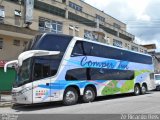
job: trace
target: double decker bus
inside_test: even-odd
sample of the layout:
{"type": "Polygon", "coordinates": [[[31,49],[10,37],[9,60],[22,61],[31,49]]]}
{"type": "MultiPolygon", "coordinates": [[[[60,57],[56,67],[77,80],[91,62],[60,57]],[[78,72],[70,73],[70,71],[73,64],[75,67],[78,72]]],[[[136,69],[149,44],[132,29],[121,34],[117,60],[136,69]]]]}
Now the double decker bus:
{"type": "Polygon", "coordinates": [[[13,86],[12,92],[13,102],[20,104],[30,104],[47,102],[58,101],[62,101],[66,105],[72,105],[77,103],[77,100],[81,98],[85,103],[94,101],[96,97],[110,95],[126,93],[133,93],[136,95],[145,94],[149,90],[155,89],[154,81],[150,79],[150,73],[153,73],[154,70],[152,62],[152,57],[149,55],[131,51],[111,46],[97,42],[77,37],[49,33],[45,33],[36,36],[33,40],[29,43],[24,52],[19,55],[18,60],[11,61],[5,64],[4,70],[6,71],[9,64],[16,64],[17,73],[17,77],[16,81],[13,86]]]}

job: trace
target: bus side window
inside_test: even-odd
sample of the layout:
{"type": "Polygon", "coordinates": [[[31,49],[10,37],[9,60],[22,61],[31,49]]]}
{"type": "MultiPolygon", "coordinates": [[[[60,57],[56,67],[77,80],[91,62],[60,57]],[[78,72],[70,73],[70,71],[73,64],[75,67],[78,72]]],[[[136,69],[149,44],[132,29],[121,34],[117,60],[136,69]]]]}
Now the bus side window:
{"type": "Polygon", "coordinates": [[[50,76],[50,65],[48,64],[45,65],[44,63],[43,68],[43,78],[51,77],[50,76]]]}
{"type": "Polygon", "coordinates": [[[80,56],[84,55],[83,42],[81,41],[77,41],[73,49],[71,57],[72,55],[72,57],[75,56],[80,56]]]}
{"type": "Polygon", "coordinates": [[[92,43],[87,42],[83,42],[84,54],[84,55],[89,56],[91,55],[92,51],[92,46],[93,48],[92,43]]]}
{"type": "Polygon", "coordinates": [[[78,68],[76,69],[72,69],[67,71],[66,74],[65,78],[67,81],[76,80],[74,81],[81,80],[87,80],[86,71],[86,69],[82,68],[78,68]]]}
{"type": "Polygon", "coordinates": [[[34,70],[33,74],[34,80],[39,80],[45,78],[50,77],[50,61],[46,59],[42,58],[36,58],[34,62],[34,70]]]}
{"type": "Polygon", "coordinates": [[[34,76],[34,80],[37,80],[42,78],[42,64],[38,63],[35,63],[34,66],[34,73],[33,76],[34,74],[33,78],[34,76]]]}
{"type": "Polygon", "coordinates": [[[92,51],[92,55],[96,57],[100,57],[100,52],[101,50],[100,45],[96,44],[93,44],[92,51]]]}

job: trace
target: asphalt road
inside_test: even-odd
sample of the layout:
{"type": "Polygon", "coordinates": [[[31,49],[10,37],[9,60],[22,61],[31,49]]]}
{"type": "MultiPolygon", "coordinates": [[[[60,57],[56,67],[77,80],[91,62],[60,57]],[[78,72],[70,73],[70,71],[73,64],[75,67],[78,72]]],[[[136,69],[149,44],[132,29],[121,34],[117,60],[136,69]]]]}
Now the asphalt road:
{"type": "Polygon", "coordinates": [[[95,99],[97,100],[91,103],[84,103],[80,102],[76,105],[70,106],[65,106],[60,102],[34,105],[35,106],[20,106],[12,107],[0,108],[0,113],[4,113],[21,114],[124,114],[122,113],[129,114],[160,114],[160,91],[152,91],[148,93],[147,94],[138,96],[134,96],[131,94],[117,95],[102,97],[95,99]]]}

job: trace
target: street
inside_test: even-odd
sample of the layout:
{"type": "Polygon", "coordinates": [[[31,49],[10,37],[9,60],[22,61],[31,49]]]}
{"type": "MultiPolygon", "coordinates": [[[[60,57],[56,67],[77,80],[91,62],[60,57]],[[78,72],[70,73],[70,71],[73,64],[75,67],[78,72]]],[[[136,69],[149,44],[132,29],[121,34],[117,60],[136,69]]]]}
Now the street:
{"type": "Polygon", "coordinates": [[[130,114],[148,114],[146,113],[155,114],[160,114],[160,101],[159,103],[160,97],[160,92],[158,91],[151,91],[144,95],[136,96],[134,96],[131,94],[116,95],[103,97],[98,98],[92,103],[85,103],[79,102],[78,104],[71,106],[65,106],[60,102],[57,103],[57,102],[41,104],[29,106],[21,106],[0,108],[0,113],[4,113],[21,114],[121,114],[125,113],[130,114]]]}

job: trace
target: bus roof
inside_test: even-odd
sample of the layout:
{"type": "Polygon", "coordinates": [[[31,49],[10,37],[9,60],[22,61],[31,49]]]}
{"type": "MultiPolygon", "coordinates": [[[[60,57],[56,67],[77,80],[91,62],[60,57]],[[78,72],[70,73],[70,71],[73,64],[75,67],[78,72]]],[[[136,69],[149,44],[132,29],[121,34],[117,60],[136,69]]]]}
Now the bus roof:
{"type": "Polygon", "coordinates": [[[75,41],[76,40],[84,41],[97,44],[110,47],[113,48],[121,50],[128,51],[130,52],[139,54],[152,57],[151,55],[138,52],[129,50],[122,48],[118,47],[105,44],[97,41],[93,41],[88,39],[77,37],[69,35],[63,34],[47,33],[42,33],[42,35],[41,33],[42,37],[46,35],[50,35],[63,36],[73,37],[75,41]]]}

